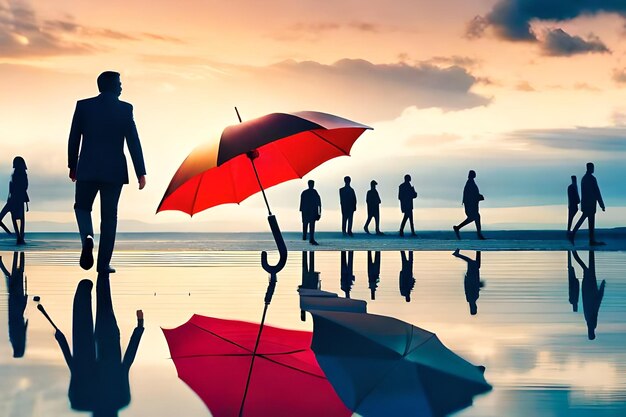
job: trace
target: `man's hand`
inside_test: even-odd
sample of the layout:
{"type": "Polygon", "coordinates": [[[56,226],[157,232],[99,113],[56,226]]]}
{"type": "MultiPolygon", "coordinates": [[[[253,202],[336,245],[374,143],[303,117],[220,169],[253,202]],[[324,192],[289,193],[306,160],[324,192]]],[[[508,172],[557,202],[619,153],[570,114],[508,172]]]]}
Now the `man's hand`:
{"type": "Polygon", "coordinates": [[[146,183],[146,179],[144,175],[143,175],[138,178],[139,188],[139,190],[141,190],[145,187],[146,183]]]}
{"type": "Polygon", "coordinates": [[[75,169],[70,169],[69,172],[69,178],[73,181],[71,182],[76,182],[76,173],[75,169]]]}
{"type": "Polygon", "coordinates": [[[605,212],[606,211],[605,207],[601,207],[602,211],[605,212]]]}

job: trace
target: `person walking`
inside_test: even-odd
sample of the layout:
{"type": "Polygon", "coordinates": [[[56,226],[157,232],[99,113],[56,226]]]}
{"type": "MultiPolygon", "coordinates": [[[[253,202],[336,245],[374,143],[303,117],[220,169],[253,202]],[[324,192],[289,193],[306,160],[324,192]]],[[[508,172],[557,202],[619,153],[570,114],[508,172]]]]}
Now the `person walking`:
{"type": "Polygon", "coordinates": [[[316,241],[314,236],[315,232],[315,222],[321,218],[321,199],[318,193],[314,188],[314,180],[308,180],[308,189],[304,190],[301,194],[299,211],[301,212],[303,227],[303,240],[307,240],[307,233],[308,231],[310,244],[314,245],[318,245],[318,242],[316,241]]]}
{"type": "Polygon", "coordinates": [[[595,216],[598,204],[604,212],[605,210],[605,205],[603,201],[597,181],[593,174],[594,172],[594,164],[590,162],[586,166],[587,170],[581,181],[581,215],[573,230],[568,233],[568,237],[572,244],[574,244],[576,233],[586,219],[588,220],[589,236],[589,242],[590,246],[595,246],[604,245],[605,242],[595,241],[595,216]]]}
{"type": "Polygon", "coordinates": [[[100,193],[101,210],[100,239],[98,251],[97,272],[102,273],[116,272],[110,265],[115,242],[117,223],[117,209],[122,187],[129,182],[124,146],[125,141],[129,150],[140,190],[146,186],[146,173],[142,149],[133,116],[133,105],[119,100],[122,89],[120,73],[107,71],[98,76],[97,83],[100,94],[95,97],[78,101],[75,109],[68,141],[68,166],[70,179],[76,183],[74,208],[82,243],[80,266],[87,271],[95,264],[92,252],[94,245],[91,212],[96,195],[100,193]]]}
{"type": "Polygon", "coordinates": [[[16,242],[19,246],[25,244],[25,206],[27,212],[28,208],[29,197],[27,191],[28,187],[27,168],[25,161],[21,156],[16,156],[13,160],[13,173],[9,185],[9,194],[5,205],[0,212],[0,225],[6,232],[10,234],[9,230],[2,221],[6,214],[11,213],[12,222],[16,236],[16,242]]]}
{"type": "Polygon", "coordinates": [[[354,212],[356,211],[357,203],[356,193],[350,185],[351,181],[351,177],[347,176],[343,178],[345,185],[339,191],[341,211],[342,213],[342,235],[353,236],[352,229],[354,212]]]}
{"type": "Polygon", "coordinates": [[[376,180],[371,180],[371,187],[368,191],[366,195],[366,201],[368,217],[366,222],[364,226],[364,229],[367,234],[370,234],[368,227],[372,219],[374,219],[375,225],[375,231],[376,235],[383,235],[384,233],[380,231],[379,225],[380,221],[380,209],[381,200],[378,192],[376,188],[377,184],[376,180]]]}
{"type": "Polygon", "coordinates": [[[469,224],[475,221],[478,239],[483,240],[485,239],[481,231],[481,220],[479,212],[479,202],[485,199],[479,191],[478,187],[475,182],[476,174],[475,170],[470,170],[468,174],[468,178],[464,187],[463,194],[462,203],[464,207],[466,215],[466,219],[458,225],[453,226],[454,233],[459,241],[461,238],[460,233],[460,229],[469,224]]]}
{"type": "Polygon", "coordinates": [[[567,187],[568,203],[568,216],[567,231],[569,234],[575,216],[578,211],[578,205],[580,202],[580,198],[578,190],[577,181],[577,177],[573,175],[571,177],[571,184],[567,187]]]}
{"type": "Polygon", "coordinates": [[[399,187],[398,198],[400,201],[400,207],[403,214],[403,218],[401,222],[399,234],[400,236],[404,236],[404,230],[407,220],[409,221],[412,236],[417,236],[414,230],[413,211],[413,200],[417,197],[417,193],[411,183],[411,176],[407,173],[404,178],[404,182],[399,187]]]}

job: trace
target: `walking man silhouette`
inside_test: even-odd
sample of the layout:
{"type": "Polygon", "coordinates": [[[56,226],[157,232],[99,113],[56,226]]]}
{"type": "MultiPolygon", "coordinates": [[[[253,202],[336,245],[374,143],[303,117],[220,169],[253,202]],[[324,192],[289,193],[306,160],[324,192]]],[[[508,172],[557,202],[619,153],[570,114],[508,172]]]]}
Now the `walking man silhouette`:
{"type": "Polygon", "coordinates": [[[411,176],[407,173],[404,178],[404,182],[399,187],[398,198],[400,201],[401,212],[403,213],[403,218],[401,222],[399,234],[400,236],[404,236],[404,228],[408,219],[410,226],[412,236],[416,236],[414,229],[413,212],[413,200],[417,197],[417,193],[411,183],[411,176]]]}
{"type": "Polygon", "coordinates": [[[367,220],[364,226],[364,229],[367,234],[370,234],[368,227],[373,218],[375,222],[376,235],[381,235],[385,234],[381,232],[379,227],[380,219],[380,212],[379,208],[381,203],[381,200],[378,192],[376,189],[377,182],[375,180],[371,180],[371,189],[367,192],[366,196],[366,200],[368,216],[367,220]]]}
{"type": "Polygon", "coordinates": [[[568,198],[568,217],[567,232],[570,232],[574,217],[578,211],[578,204],[580,203],[580,199],[578,189],[576,176],[572,175],[571,178],[572,183],[568,186],[567,190],[568,198]]]}
{"type": "Polygon", "coordinates": [[[357,202],[355,190],[350,186],[351,180],[350,176],[346,176],[344,179],[345,186],[339,189],[340,202],[342,217],[342,234],[344,235],[353,236],[352,228],[354,212],[356,211],[357,202]]]}
{"type": "Polygon", "coordinates": [[[98,96],[78,101],[75,109],[68,141],[68,166],[70,179],[76,183],[74,208],[82,243],[80,262],[81,267],[86,270],[90,269],[94,262],[92,251],[94,246],[94,235],[91,212],[96,195],[100,192],[101,217],[97,267],[98,273],[111,273],[116,271],[109,266],[114,247],[117,223],[117,208],[123,184],[129,183],[128,172],[124,148],[126,141],[141,191],[146,185],[146,173],[141,146],[133,116],[133,108],[131,104],[118,100],[122,90],[119,72],[105,71],[97,77],[98,88],[100,92],[98,96]]]}
{"type": "Polygon", "coordinates": [[[470,170],[468,174],[468,179],[464,187],[462,203],[464,206],[466,215],[466,219],[462,223],[457,226],[453,226],[453,229],[457,238],[460,239],[460,229],[469,224],[475,221],[478,238],[481,240],[485,239],[481,232],[481,220],[479,212],[479,202],[485,199],[480,192],[475,182],[476,174],[475,170],[470,170]]]}
{"type": "Polygon", "coordinates": [[[315,222],[321,218],[321,199],[318,193],[314,188],[314,180],[308,180],[308,188],[301,193],[300,204],[300,211],[302,215],[303,231],[303,240],[307,240],[307,229],[309,233],[309,242],[313,245],[318,245],[314,237],[315,229],[315,222]]]}
{"type": "Polygon", "coordinates": [[[568,235],[569,239],[574,245],[575,235],[586,218],[588,220],[589,236],[589,244],[592,246],[604,245],[604,243],[595,240],[595,216],[598,204],[604,212],[605,207],[596,178],[594,176],[594,164],[590,162],[586,165],[587,171],[581,181],[581,216],[572,231],[568,235]]]}

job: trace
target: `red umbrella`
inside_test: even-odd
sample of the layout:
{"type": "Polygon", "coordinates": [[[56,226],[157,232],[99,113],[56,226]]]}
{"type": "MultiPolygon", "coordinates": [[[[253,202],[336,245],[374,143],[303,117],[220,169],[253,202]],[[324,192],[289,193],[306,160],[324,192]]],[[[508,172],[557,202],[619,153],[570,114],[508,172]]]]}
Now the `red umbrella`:
{"type": "Polygon", "coordinates": [[[226,320],[194,315],[188,322],[174,329],[163,329],[179,377],[189,385],[201,398],[215,417],[222,417],[242,415],[249,417],[288,417],[351,416],[352,412],[341,401],[321,370],[310,347],[313,333],[265,326],[263,339],[259,343],[258,352],[253,356],[253,350],[259,328],[259,324],[232,320],[226,320]],[[245,406],[241,412],[250,363],[256,356],[255,371],[250,381],[245,406]]]}

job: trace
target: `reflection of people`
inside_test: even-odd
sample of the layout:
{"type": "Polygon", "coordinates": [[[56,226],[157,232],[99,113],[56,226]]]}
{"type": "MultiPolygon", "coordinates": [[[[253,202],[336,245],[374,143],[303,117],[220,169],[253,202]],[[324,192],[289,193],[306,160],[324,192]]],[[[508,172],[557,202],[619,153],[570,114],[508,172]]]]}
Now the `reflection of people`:
{"type": "Polygon", "coordinates": [[[320,289],[320,272],[315,271],[315,251],[308,251],[310,252],[302,251],[302,283],[299,288],[310,289],[316,290],[320,289]]]}
{"type": "Polygon", "coordinates": [[[401,260],[402,264],[400,273],[399,274],[399,287],[401,295],[405,297],[406,302],[411,302],[411,293],[414,288],[416,280],[413,275],[413,251],[408,251],[408,257],[405,251],[401,251],[401,260]]]}
{"type": "Polygon", "coordinates": [[[399,234],[400,236],[404,236],[404,228],[408,219],[410,226],[412,235],[415,236],[413,216],[413,200],[417,197],[417,193],[411,183],[411,176],[407,174],[404,178],[404,182],[399,187],[398,198],[400,201],[401,212],[403,213],[403,218],[401,222],[399,234]]]}
{"type": "Polygon", "coordinates": [[[9,194],[6,204],[0,212],[0,225],[6,232],[10,234],[9,230],[2,221],[7,213],[11,213],[12,222],[16,236],[18,245],[24,244],[25,224],[25,207],[28,208],[29,197],[27,191],[28,187],[27,168],[25,161],[21,156],[16,156],[13,160],[13,166],[14,170],[9,185],[9,194]]]}
{"type": "Polygon", "coordinates": [[[576,276],[576,273],[571,261],[572,253],[571,251],[568,251],[568,284],[569,302],[572,306],[573,312],[578,312],[578,305],[580,289],[580,284],[576,276]]]}
{"type": "Polygon", "coordinates": [[[480,288],[484,287],[484,282],[480,280],[481,255],[481,251],[476,251],[476,256],[474,260],[460,253],[458,249],[453,252],[454,256],[467,262],[467,271],[464,280],[464,288],[467,302],[469,303],[471,315],[477,315],[477,301],[479,297],[480,288]]]}
{"type": "Polygon", "coordinates": [[[367,211],[368,215],[367,220],[364,226],[364,229],[367,234],[370,234],[368,227],[373,218],[375,222],[375,229],[377,235],[383,235],[384,233],[380,231],[379,223],[380,223],[380,209],[381,200],[378,192],[376,189],[377,182],[373,179],[371,182],[371,189],[367,191],[366,197],[367,211]]]}
{"type": "Polygon", "coordinates": [[[83,247],[80,260],[80,264],[83,269],[90,269],[94,264],[92,252],[94,244],[93,239],[94,234],[91,215],[91,211],[96,194],[100,193],[101,210],[100,239],[97,267],[98,273],[115,272],[109,265],[114,248],[117,222],[117,208],[123,184],[129,183],[127,164],[124,152],[124,142],[127,144],[138,180],[140,190],[144,188],[146,181],[142,149],[133,117],[133,106],[118,99],[122,91],[120,73],[108,71],[99,75],[97,82],[100,94],[95,97],[78,101],[75,109],[68,141],[68,159],[69,177],[76,182],[74,208],[83,247]]]}
{"type": "Polygon", "coordinates": [[[572,175],[571,178],[571,184],[567,187],[568,203],[568,215],[567,232],[569,233],[571,230],[572,223],[575,216],[578,211],[578,204],[580,203],[580,199],[578,191],[577,180],[576,176],[572,175]]]}
{"type": "Polygon", "coordinates": [[[354,213],[356,211],[357,203],[356,193],[350,185],[351,181],[351,177],[347,176],[344,179],[345,186],[339,189],[340,202],[342,217],[342,234],[344,235],[353,236],[352,228],[354,213]]]}
{"type": "Polygon", "coordinates": [[[307,230],[309,233],[309,242],[313,245],[318,245],[314,237],[315,229],[315,222],[321,218],[321,199],[318,193],[314,188],[314,180],[308,180],[308,188],[301,193],[300,204],[300,211],[302,215],[303,231],[303,240],[307,240],[307,230]]]}
{"type": "Polygon", "coordinates": [[[8,292],[9,338],[13,348],[13,357],[18,358],[23,357],[25,352],[28,320],[24,318],[24,312],[26,308],[28,299],[26,279],[24,275],[25,259],[25,252],[14,252],[13,257],[12,268],[9,273],[2,261],[2,257],[0,255],[0,268],[5,275],[8,292]]]}
{"type": "Polygon", "coordinates": [[[604,243],[595,240],[595,216],[598,204],[604,212],[605,211],[605,207],[596,178],[594,176],[594,164],[590,162],[586,164],[587,171],[581,181],[581,215],[573,230],[568,235],[570,241],[574,243],[576,233],[586,219],[588,220],[589,236],[589,241],[591,246],[604,245],[604,243]]]}
{"type": "Polygon", "coordinates": [[[353,272],[353,267],[354,251],[341,251],[341,264],[340,283],[341,289],[345,294],[345,298],[350,298],[350,292],[355,279],[355,276],[353,272]]]}
{"type": "Polygon", "coordinates": [[[478,238],[482,240],[485,239],[481,232],[481,220],[479,212],[479,202],[485,199],[480,192],[475,182],[476,174],[475,170],[470,170],[468,174],[468,178],[464,187],[463,194],[462,203],[464,206],[466,217],[464,221],[457,226],[453,226],[453,229],[456,235],[457,239],[460,239],[460,235],[459,231],[465,226],[475,221],[478,238]]]}
{"type": "Polygon", "coordinates": [[[91,290],[94,284],[89,280],[82,280],[78,285],[74,299],[73,312],[73,351],[71,352],[66,339],[62,332],[57,330],[55,335],[71,373],[68,395],[72,408],[76,410],[92,411],[94,416],[118,416],[118,410],[128,405],[131,399],[129,379],[130,368],[135,358],[143,331],[143,311],[137,310],[137,326],[134,330],[123,358],[120,346],[120,334],[113,309],[108,275],[99,274],[96,286],[96,319],[94,332],[91,304],[91,290]]]}
{"type": "Polygon", "coordinates": [[[378,284],[380,280],[381,258],[381,251],[375,251],[372,258],[372,251],[368,251],[368,264],[367,262],[368,279],[369,289],[370,287],[371,300],[375,300],[375,294],[378,284]]]}
{"type": "Polygon", "coordinates": [[[595,331],[597,324],[599,311],[605,289],[605,281],[603,279],[598,289],[596,276],[595,263],[595,255],[594,251],[589,251],[588,268],[584,263],[575,250],[572,254],[583,270],[582,292],[583,308],[585,319],[587,324],[589,340],[594,340],[596,336],[595,331]]]}

